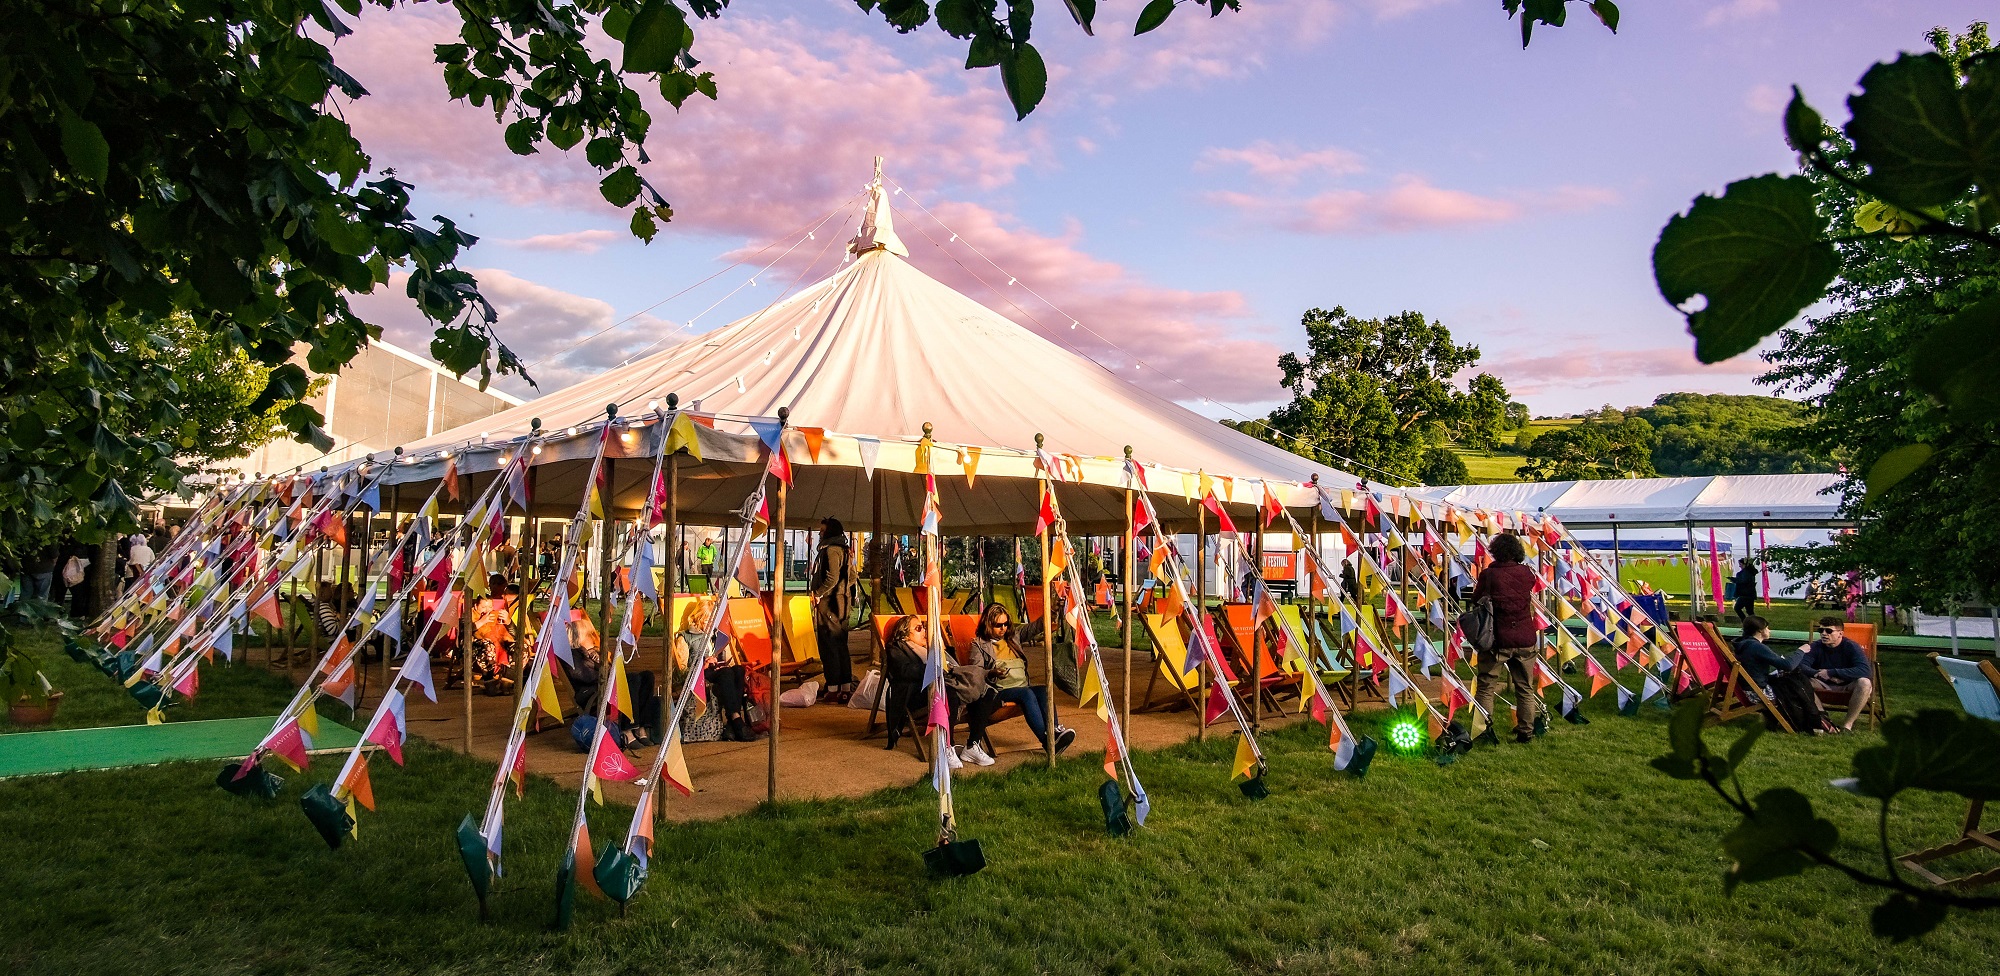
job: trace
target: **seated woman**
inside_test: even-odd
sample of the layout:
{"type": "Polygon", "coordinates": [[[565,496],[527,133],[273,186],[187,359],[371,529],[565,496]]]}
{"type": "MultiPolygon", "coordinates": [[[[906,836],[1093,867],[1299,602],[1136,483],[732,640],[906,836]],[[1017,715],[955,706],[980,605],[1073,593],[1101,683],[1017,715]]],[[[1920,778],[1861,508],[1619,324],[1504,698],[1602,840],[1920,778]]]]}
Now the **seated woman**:
{"type": "MultiPolygon", "coordinates": [[[[567,625],[574,666],[564,668],[580,713],[594,720],[602,700],[605,682],[610,674],[610,663],[602,646],[600,634],[582,607],[571,608],[567,625]]],[[[636,716],[614,715],[621,746],[630,749],[654,744],[653,732],[661,727],[660,701],[652,671],[626,671],[627,688],[633,699],[627,706],[636,716]]]]}
{"type": "Polygon", "coordinates": [[[511,623],[517,595],[508,595],[508,585],[503,575],[496,573],[489,576],[487,597],[478,600],[473,606],[474,659],[474,674],[482,680],[496,681],[507,668],[510,661],[514,637],[511,623]]]}
{"type": "MultiPolygon", "coordinates": [[[[899,619],[889,633],[886,670],[889,685],[885,693],[885,709],[889,732],[886,748],[893,750],[903,729],[916,715],[927,719],[930,711],[930,693],[924,684],[929,644],[929,625],[923,614],[908,614],[899,619]]],[[[946,678],[948,721],[953,727],[963,718],[969,729],[968,743],[977,743],[986,737],[986,725],[1001,702],[987,687],[985,670],[969,664],[955,667],[959,679],[946,678]]],[[[963,758],[955,744],[952,731],[948,729],[946,762],[954,769],[962,767],[963,758]]],[[[977,765],[991,765],[994,761],[974,745],[966,753],[977,765]]]]}
{"type": "Polygon", "coordinates": [[[1768,621],[1759,615],[1750,614],[1743,617],[1742,636],[1732,643],[1735,656],[1751,679],[1773,702],[1795,731],[1821,735],[1827,723],[1812,688],[1808,673],[1802,668],[1803,654],[1779,655],[1765,644],[1771,633],[1768,621]]]}
{"type": "MultiPolygon", "coordinates": [[[[1032,684],[1028,676],[1025,658],[1013,636],[1011,616],[1004,606],[991,602],[982,611],[968,654],[968,663],[986,670],[988,683],[994,690],[1000,704],[1012,703],[1020,707],[1027,725],[1045,749],[1048,743],[1046,718],[1050,715],[1046,687],[1032,684]]],[[[1058,753],[1066,750],[1074,740],[1076,732],[1060,724],[1055,724],[1055,740],[1058,753]]],[[[989,737],[986,752],[992,753],[989,737]]]]}
{"type": "Polygon", "coordinates": [[[685,671],[696,657],[706,652],[703,676],[707,691],[707,708],[703,715],[683,714],[682,733],[685,741],[755,741],[758,737],[748,721],[746,672],[743,662],[725,633],[717,631],[713,648],[708,647],[709,629],[715,610],[713,598],[697,598],[687,613],[683,627],[673,643],[677,664],[685,671]],[[713,737],[707,726],[718,718],[723,726],[719,734],[713,737]]]}

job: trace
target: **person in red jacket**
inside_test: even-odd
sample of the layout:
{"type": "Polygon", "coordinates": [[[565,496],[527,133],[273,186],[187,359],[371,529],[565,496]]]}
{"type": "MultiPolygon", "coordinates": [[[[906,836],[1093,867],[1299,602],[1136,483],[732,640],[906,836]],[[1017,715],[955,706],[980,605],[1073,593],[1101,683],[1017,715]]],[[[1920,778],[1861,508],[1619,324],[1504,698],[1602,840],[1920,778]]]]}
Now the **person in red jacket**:
{"type": "Polygon", "coordinates": [[[1525,549],[1519,537],[1509,534],[1495,537],[1489,551],[1495,562],[1479,574],[1472,596],[1473,601],[1491,597],[1494,606],[1495,648],[1478,652],[1475,700],[1489,716],[1504,673],[1510,679],[1515,702],[1515,742],[1532,742],[1535,715],[1543,707],[1531,673],[1537,653],[1537,633],[1532,604],[1539,581],[1534,572],[1524,565],[1525,549]]]}

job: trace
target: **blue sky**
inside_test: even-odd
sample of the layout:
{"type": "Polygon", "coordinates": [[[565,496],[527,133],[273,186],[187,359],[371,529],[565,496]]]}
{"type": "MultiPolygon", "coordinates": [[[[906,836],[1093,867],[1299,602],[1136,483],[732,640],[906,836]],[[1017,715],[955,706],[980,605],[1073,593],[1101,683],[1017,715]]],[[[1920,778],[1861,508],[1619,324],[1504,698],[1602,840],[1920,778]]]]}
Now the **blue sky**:
{"type": "MultiPolygon", "coordinates": [[[[1015,122],[993,71],[961,71],[962,47],[932,28],[901,37],[843,0],[796,0],[734,7],[720,24],[698,24],[696,53],[717,76],[721,100],[657,109],[648,175],[676,207],[676,219],[650,247],[629,239],[580,159],[510,157],[489,112],[448,103],[426,55],[449,25],[424,7],[368,15],[335,55],[375,93],[349,110],[376,163],[418,183],[420,212],[447,214],[486,239],[467,256],[502,309],[501,335],[533,362],[546,390],[755,309],[799,275],[817,277],[835,266],[852,218],[826,224],[809,242],[793,233],[858,190],[877,152],[902,187],[898,213],[917,265],[1007,314],[1089,327],[1062,337],[1102,362],[1181,380],[1162,389],[1215,416],[1263,412],[1277,399],[1275,355],[1303,345],[1299,314],[1316,305],[1374,316],[1412,309],[1443,320],[1539,414],[1640,403],[1669,390],[1753,392],[1754,360],[1698,367],[1681,319],[1654,290],[1648,255],[1661,225],[1700,192],[1791,165],[1778,118],[1793,83],[1830,119],[1845,120],[1844,98],[1870,63],[1922,47],[1929,26],[1961,28],[1986,11],[1972,2],[1726,0],[1628,4],[1616,37],[1582,11],[1564,30],[1542,29],[1526,51],[1492,0],[1245,0],[1246,11],[1213,19],[1189,5],[1147,37],[1127,37],[1139,3],[1101,3],[1098,38],[1085,38],[1055,5],[1042,5],[1036,38],[1052,67],[1051,96],[1027,122],[1015,122]],[[577,345],[773,241],[793,251],[749,288],[744,267],[577,345]],[[944,219],[937,224],[906,204],[914,196],[944,219]]],[[[398,342],[422,349],[426,332],[400,297],[378,293],[361,304],[398,342]]]]}

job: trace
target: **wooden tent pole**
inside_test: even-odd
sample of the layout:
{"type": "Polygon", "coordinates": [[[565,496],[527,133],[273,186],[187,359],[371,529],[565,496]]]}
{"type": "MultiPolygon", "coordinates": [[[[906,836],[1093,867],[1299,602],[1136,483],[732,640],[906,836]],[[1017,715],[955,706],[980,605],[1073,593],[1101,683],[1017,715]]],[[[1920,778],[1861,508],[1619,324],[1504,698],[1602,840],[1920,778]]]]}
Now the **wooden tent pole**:
{"type": "MultiPolygon", "coordinates": [[[[472,595],[469,583],[473,573],[482,572],[482,567],[468,565],[478,555],[474,537],[468,535],[463,557],[468,564],[460,566],[458,575],[460,588],[458,636],[463,708],[463,733],[462,752],[471,754],[473,741],[473,686],[474,682],[472,616],[472,595]]],[[[469,484],[462,483],[460,490],[459,519],[455,531],[462,532],[469,513],[473,493],[469,484]]]]}
{"type": "Polygon", "coordinates": [[[882,477],[871,475],[871,526],[866,548],[866,568],[873,580],[869,595],[870,605],[867,609],[873,668],[878,671],[878,690],[871,700],[867,734],[872,736],[877,726],[877,716],[882,713],[882,702],[886,694],[886,648],[879,628],[874,625],[874,617],[878,608],[882,606],[881,596],[886,580],[883,540],[883,512],[884,490],[882,477]]]}
{"type": "MultiPolygon", "coordinates": [[[[1198,631],[1202,625],[1206,612],[1206,506],[1197,505],[1197,527],[1193,577],[1195,592],[1192,596],[1195,611],[1194,618],[1198,631]]],[[[1197,741],[1204,741],[1207,723],[1205,712],[1209,695],[1208,681],[1209,667],[1197,667],[1198,693],[1196,715],[1198,721],[1197,732],[1197,741]]],[[[1200,634],[1190,634],[1189,639],[1200,643],[1200,634]]]]}
{"type": "MultiPolygon", "coordinates": [[[[1251,617],[1253,621],[1250,669],[1251,696],[1253,705],[1251,726],[1253,733],[1261,731],[1262,676],[1264,652],[1264,641],[1262,635],[1262,626],[1255,623],[1256,609],[1253,602],[1251,617]]],[[[1256,579],[1261,581],[1263,576],[1263,536],[1260,513],[1251,515],[1251,523],[1254,528],[1251,558],[1256,579]]],[[[1253,586],[1251,592],[1244,594],[1254,600],[1255,591],[1253,586]]]]}
{"type": "Polygon", "coordinates": [[[603,460],[605,476],[606,496],[603,500],[604,513],[598,524],[598,601],[597,626],[600,642],[609,631],[614,571],[613,548],[613,524],[615,520],[616,459],[607,455],[603,460]]]}
{"type": "Polygon", "coordinates": [[[530,528],[533,523],[533,508],[537,493],[540,467],[532,465],[526,470],[527,500],[523,508],[519,532],[510,532],[509,540],[514,549],[513,581],[519,591],[519,599],[509,616],[516,652],[510,655],[510,669],[515,686],[519,687],[524,675],[524,655],[521,649],[527,646],[527,619],[531,610],[533,591],[528,584],[527,566],[533,562],[536,554],[530,539],[530,528]]]}
{"type": "MultiPolygon", "coordinates": [[[[1055,638],[1050,588],[1051,527],[1041,535],[1040,566],[1041,618],[1045,652],[1046,686],[1045,717],[1045,748],[1050,769],[1056,765],[1056,741],[1054,715],[1056,692],[1054,668],[1055,638]]],[[[1038,516],[1042,499],[1048,491],[1048,472],[1038,464],[1037,482],[1038,486],[1037,505],[1038,516]]],[[[1035,436],[1037,456],[1041,458],[1045,440],[1044,435],[1038,432],[1035,436]]]]}
{"type": "MultiPolygon", "coordinates": [[[[397,518],[400,513],[400,484],[391,486],[388,513],[388,540],[390,545],[401,548],[401,537],[398,528],[397,518]]],[[[392,684],[393,680],[388,647],[385,643],[382,658],[382,690],[385,697],[392,684]]],[[[392,604],[389,608],[400,614],[403,608],[392,604]]],[[[388,558],[392,561],[396,557],[393,551],[388,558]]],[[[394,597],[393,588],[388,595],[394,597]]]]}
{"type": "MultiPolygon", "coordinates": [[[[772,576],[771,619],[774,623],[772,649],[769,664],[770,700],[767,772],[767,800],[775,803],[777,799],[777,767],[782,714],[781,695],[781,662],[788,648],[788,610],[785,591],[786,559],[784,534],[787,517],[788,485],[783,479],[777,479],[777,503],[769,529],[772,541],[772,576]]],[[[772,451],[783,452],[783,440],[790,412],[788,408],[780,407],[778,411],[779,428],[772,451]]]]}
{"type": "MultiPolygon", "coordinates": [[[[1121,710],[1121,728],[1129,735],[1131,713],[1132,665],[1136,575],[1135,543],[1136,539],[1136,513],[1132,473],[1128,469],[1125,493],[1125,508],[1126,522],[1123,540],[1124,555],[1121,573],[1123,604],[1122,650],[1124,659],[1121,710]]],[[[1124,457],[1129,469],[1134,464],[1132,447],[1127,444],[1124,448],[1124,457]]]]}

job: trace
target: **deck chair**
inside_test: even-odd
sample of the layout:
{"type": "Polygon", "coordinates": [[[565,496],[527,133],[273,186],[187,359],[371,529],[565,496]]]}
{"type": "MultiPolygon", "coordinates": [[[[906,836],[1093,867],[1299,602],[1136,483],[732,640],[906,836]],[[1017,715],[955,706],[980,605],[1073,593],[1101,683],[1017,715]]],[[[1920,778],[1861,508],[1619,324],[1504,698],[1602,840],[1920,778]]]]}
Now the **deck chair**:
{"type": "MultiPolygon", "coordinates": [[[[1941,877],[1924,866],[1929,862],[1973,850],[1985,850],[2000,854],[2000,840],[1995,831],[1982,829],[1983,801],[1973,800],[1969,805],[1958,837],[1944,844],[1905,855],[1897,859],[1901,866],[1934,885],[1969,889],[2000,882],[2000,866],[1951,879],[1941,877]]],[[[1957,694],[1967,715],[2000,722],[2000,669],[1991,661],[1972,661],[1933,653],[1928,655],[1957,694]]]]}
{"type": "Polygon", "coordinates": [[[1747,715],[1766,715],[1775,720],[1779,727],[1789,734],[1796,731],[1775,704],[1751,678],[1735,656],[1731,646],[1710,623],[1675,622],[1676,636],[1685,654],[1713,656],[1726,664],[1726,680],[1712,684],[1706,725],[1722,724],[1747,715]]]}
{"type": "MultiPolygon", "coordinates": [[[[1038,586],[1031,586],[1027,588],[1023,603],[1021,620],[1024,628],[1030,624],[1039,624],[1042,619],[1044,605],[1043,600],[1043,589],[1038,586]]],[[[1051,620],[1051,627],[1060,627],[1060,621],[1051,620]]],[[[1045,634],[1043,639],[1047,639],[1045,634]]]]}
{"type": "Polygon", "coordinates": [[[1142,703],[1133,710],[1143,712],[1158,708],[1175,708],[1200,705],[1195,696],[1200,684],[1198,669],[1183,669],[1187,658],[1186,642],[1180,621],[1157,614],[1148,613],[1138,615],[1150,639],[1155,666],[1150,676],[1142,703]],[[1157,706],[1153,704],[1153,692],[1156,682],[1164,676],[1170,685],[1182,694],[1185,702],[1170,700],[1157,706]]]}
{"type": "Polygon", "coordinates": [[[977,613],[980,608],[971,605],[976,598],[976,594],[965,590],[955,590],[946,596],[943,611],[947,614],[977,613]]]}
{"type": "Polygon", "coordinates": [[[1258,692],[1271,709],[1283,711],[1277,696],[1280,691],[1290,690],[1295,697],[1303,682],[1302,677],[1283,670],[1275,660],[1268,635],[1259,640],[1252,606],[1246,603],[1223,604],[1218,637],[1235,659],[1243,674],[1254,674],[1258,692]]]}
{"type": "Polygon", "coordinates": [[[802,667],[808,661],[819,662],[818,638],[812,619],[812,601],[810,595],[791,595],[787,600],[787,610],[784,621],[786,634],[789,639],[791,664],[802,667]]]}
{"type": "MultiPolygon", "coordinates": [[[[1675,623],[1676,636],[1682,638],[1678,643],[1681,653],[1676,665],[1676,671],[1692,675],[1697,690],[1708,690],[1730,673],[1728,665],[1704,633],[1700,633],[1695,624],[1687,622],[1675,623]],[[1702,639],[1696,640],[1687,638],[1684,631],[1697,633],[1702,639]]],[[[1680,686],[1680,675],[1676,674],[1674,680],[1675,688],[1680,686]]],[[[1730,646],[1724,638],[1717,646],[1730,646]]]]}
{"type": "Polygon", "coordinates": [[[1011,585],[1000,585],[993,587],[991,595],[992,601],[999,604],[1008,611],[1012,619],[1018,623],[1023,620],[1020,598],[1016,588],[1011,585]]]}
{"type": "MultiPolygon", "coordinates": [[[[1321,677],[1322,681],[1351,707],[1353,703],[1347,689],[1341,684],[1350,672],[1349,668],[1330,669],[1322,660],[1318,650],[1318,646],[1333,647],[1326,640],[1324,633],[1317,631],[1317,620],[1310,626],[1306,623],[1299,605],[1286,603],[1280,605],[1279,612],[1289,634],[1296,635],[1307,643],[1301,650],[1302,654],[1321,677]]],[[[1301,695],[1306,692],[1302,686],[1301,695]]]]}
{"type": "Polygon", "coordinates": [[[896,587],[892,591],[896,609],[901,613],[906,614],[922,612],[925,608],[917,589],[910,587],[896,587]]]}
{"type": "MultiPolygon", "coordinates": [[[[1845,635],[1862,646],[1872,674],[1873,693],[1867,706],[1867,716],[1871,728],[1877,728],[1887,717],[1884,685],[1878,658],[1876,625],[1869,623],[1850,622],[1844,625],[1845,635]]],[[[1815,687],[1815,692],[1823,707],[1829,710],[1851,711],[1853,692],[1845,689],[1831,690],[1815,687]]]]}

